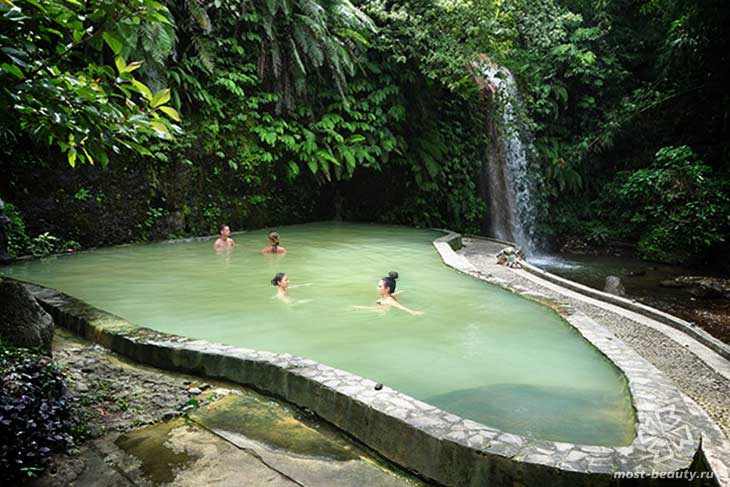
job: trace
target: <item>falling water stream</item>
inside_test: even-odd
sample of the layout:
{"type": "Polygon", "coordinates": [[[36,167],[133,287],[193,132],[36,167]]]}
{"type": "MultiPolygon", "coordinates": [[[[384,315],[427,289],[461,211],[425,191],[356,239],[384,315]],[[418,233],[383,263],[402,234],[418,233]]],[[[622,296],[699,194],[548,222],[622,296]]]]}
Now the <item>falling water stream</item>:
{"type": "Polygon", "coordinates": [[[521,104],[519,93],[515,79],[509,70],[490,62],[485,57],[481,62],[472,64],[471,72],[485,97],[489,113],[487,124],[489,139],[487,154],[481,177],[482,196],[488,204],[489,213],[483,229],[495,238],[515,242],[529,255],[537,251],[534,236],[534,229],[536,221],[534,200],[536,175],[530,173],[530,158],[534,150],[527,131],[521,125],[519,119],[521,104]]]}

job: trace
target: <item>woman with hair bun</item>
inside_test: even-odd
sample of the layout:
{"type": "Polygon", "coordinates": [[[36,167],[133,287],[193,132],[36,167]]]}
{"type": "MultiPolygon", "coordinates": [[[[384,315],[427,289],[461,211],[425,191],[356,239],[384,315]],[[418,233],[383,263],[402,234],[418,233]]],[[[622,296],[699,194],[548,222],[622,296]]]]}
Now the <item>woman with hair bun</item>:
{"type": "Polygon", "coordinates": [[[418,311],[412,310],[400,304],[396,298],[396,281],[399,277],[397,272],[389,272],[388,276],[381,278],[378,283],[378,291],[381,297],[376,302],[378,306],[355,306],[354,309],[359,310],[383,311],[389,307],[397,308],[412,315],[422,315],[423,311],[418,311]]]}
{"type": "Polygon", "coordinates": [[[284,254],[288,251],[279,245],[280,240],[280,236],[278,232],[272,230],[268,235],[269,246],[265,247],[261,250],[261,253],[266,254],[284,254]]]}
{"type": "Polygon", "coordinates": [[[292,299],[288,295],[289,282],[288,277],[285,273],[280,272],[275,275],[271,282],[273,286],[277,287],[277,297],[283,301],[288,302],[292,299]]]}

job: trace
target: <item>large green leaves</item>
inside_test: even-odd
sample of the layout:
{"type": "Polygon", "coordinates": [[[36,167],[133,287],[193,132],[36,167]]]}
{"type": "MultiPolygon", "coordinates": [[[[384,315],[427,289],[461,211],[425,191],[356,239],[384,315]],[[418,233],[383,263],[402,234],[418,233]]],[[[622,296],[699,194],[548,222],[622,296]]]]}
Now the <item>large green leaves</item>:
{"type": "Polygon", "coordinates": [[[279,107],[293,109],[295,97],[307,93],[309,86],[308,74],[317,73],[329,77],[340,94],[344,98],[348,76],[354,75],[354,67],[367,42],[367,36],[376,30],[372,21],[348,0],[325,1],[321,0],[269,0],[255,3],[260,20],[260,34],[259,77],[281,95],[279,107]]]}
{"type": "Polygon", "coordinates": [[[39,143],[57,147],[67,155],[68,162],[72,167],[81,162],[106,164],[108,150],[119,151],[122,146],[137,152],[146,152],[144,146],[149,138],[168,138],[180,129],[170,121],[179,121],[179,114],[166,104],[170,98],[169,90],[159,90],[154,96],[145,83],[135,78],[133,73],[143,65],[139,62],[127,63],[121,55],[125,47],[124,40],[116,31],[120,22],[135,22],[140,25],[170,23],[168,10],[161,4],[152,0],[71,2],[58,0],[50,0],[42,3],[31,1],[15,4],[0,2],[0,21],[2,28],[0,54],[0,111],[0,132],[7,134],[24,134],[39,143]],[[115,56],[113,67],[98,62],[105,57],[105,48],[115,56]]]}

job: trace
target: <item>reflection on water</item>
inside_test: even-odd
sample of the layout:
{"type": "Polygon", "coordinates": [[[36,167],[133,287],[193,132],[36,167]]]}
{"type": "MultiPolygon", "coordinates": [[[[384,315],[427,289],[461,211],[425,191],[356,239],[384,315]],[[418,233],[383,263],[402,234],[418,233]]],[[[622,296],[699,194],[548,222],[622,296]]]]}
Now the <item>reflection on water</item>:
{"type": "MultiPolygon", "coordinates": [[[[430,242],[440,233],[401,227],[326,223],[279,228],[287,255],[260,255],[260,249],[266,242],[265,230],[235,235],[237,247],[218,256],[209,240],[170,245],[152,244],[105,249],[43,261],[21,262],[7,270],[11,276],[54,287],[132,321],[162,331],[254,349],[292,353],[364,376],[422,400],[466,390],[478,391],[456,411],[466,417],[506,427],[510,432],[600,444],[626,444],[626,430],[633,428],[634,415],[623,406],[629,401],[622,374],[551,309],[445,267],[430,242]],[[379,313],[353,311],[353,305],[373,306],[377,297],[376,282],[390,271],[398,271],[399,302],[426,314],[416,317],[395,309],[379,313]],[[289,275],[291,305],[271,297],[277,293],[270,281],[278,271],[289,275]],[[499,384],[523,384],[532,395],[504,394],[497,404],[489,398],[499,384]],[[575,407],[558,408],[555,404],[578,401],[575,407]],[[614,429],[599,426],[612,417],[614,429]],[[614,411],[597,416],[594,411],[614,411]]],[[[443,407],[450,411],[457,406],[444,403],[443,407]]]]}

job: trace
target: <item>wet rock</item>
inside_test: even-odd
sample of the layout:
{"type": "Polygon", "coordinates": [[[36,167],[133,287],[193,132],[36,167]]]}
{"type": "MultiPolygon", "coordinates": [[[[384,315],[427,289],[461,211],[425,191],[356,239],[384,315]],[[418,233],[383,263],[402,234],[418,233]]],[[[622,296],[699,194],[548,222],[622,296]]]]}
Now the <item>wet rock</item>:
{"type": "Polygon", "coordinates": [[[646,275],[646,270],[642,269],[637,269],[639,270],[624,270],[623,272],[624,276],[631,277],[643,276],[646,275]]]}
{"type": "Polygon", "coordinates": [[[626,292],[624,287],[621,282],[620,278],[617,276],[607,276],[604,287],[604,292],[622,297],[626,296],[626,292]]]}
{"type": "Polygon", "coordinates": [[[198,395],[202,393],[201,389],[197,387],[195,387],[188,389],[189,394],[198,395]]]}
{"type": "Polygon", "coordinates": [[[0,335],[7,339],[16,346],[27,348],[40,348],[44,353],[51,354],[51,347],[54,331],[54,325],[52,317],[44,310],[22,284],[13,281],[4,280],[0,282],[0,307],[3,311],[0,323],[0,335]]]}
{"type": "Polygon", "coordinates": [[[567,240],[563,242],[560,248],[560,253],[568,253],[585,254],[596,253],[595,249],[592,249],[590,245],[584,240],[576,238],[572,238],[567,240]]]}
{"type": "Polygon", "coordinates": [[[690,293],[694,296],[706,299],[712,299],[723,298],[730,299],[730,279],[726,279],[714,277],[698,276],[681,276],[669,281],[663,281],[659,284],[664,287],[684,288],[688,288],[690,293]]]}
{"type": "Polygon", "coordinates": [[[669,288],[681,288],[686,286],[684,284],[673,279],[669,279],[671,280],[664,280],[660,281],[659,285],[662,287],[669,288]]]}
{"type": "Polygon", "coordinates": [[[730,280],[717,278],[704,278],[695,283],[690,290],[691,294],[697,297],[710,299],[713,298],[723,298],[730,299],[730,280]]]}

